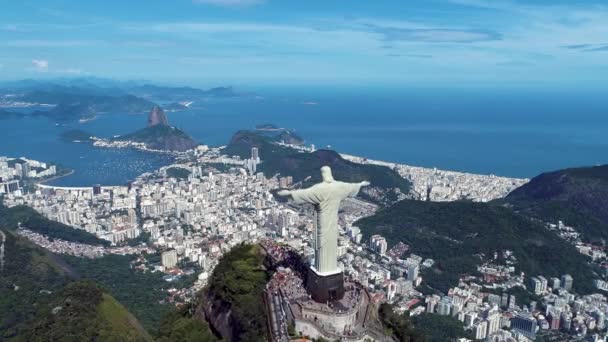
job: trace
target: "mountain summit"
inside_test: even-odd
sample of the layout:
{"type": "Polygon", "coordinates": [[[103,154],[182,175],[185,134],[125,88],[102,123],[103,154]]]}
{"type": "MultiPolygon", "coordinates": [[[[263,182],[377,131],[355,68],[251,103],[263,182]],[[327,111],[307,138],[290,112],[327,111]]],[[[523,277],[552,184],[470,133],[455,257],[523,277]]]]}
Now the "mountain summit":
{"type": "Polygon", "coordinates": [[[167,117],[166,116],[163,110],[158,106],[154,106],[151,111],[148,117],[148,127],[152,127],[158,125],[169,126],[167,117]]]}
{"type": "Polygon", "coordinates": [[[177,128],[170,126],[163,109],[158,106],[154,106],[149,114],[147,127],[133,133],[113,138],[114,141],[131,141],[145,144],[147,148],[155,150],[165,151],[182,152],[195,148],[198,144],[188,134],[177,128]]]}

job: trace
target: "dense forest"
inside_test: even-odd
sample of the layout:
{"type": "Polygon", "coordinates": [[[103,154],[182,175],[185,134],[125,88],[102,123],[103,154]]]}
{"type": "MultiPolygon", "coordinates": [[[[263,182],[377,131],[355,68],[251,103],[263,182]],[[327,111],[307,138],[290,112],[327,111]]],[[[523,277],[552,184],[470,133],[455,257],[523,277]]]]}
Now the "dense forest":
{"type": "MultiPolygon", "coordinates": [[[[67,340],[79,341],[100,339],[129,340],[149,340],[148,334],[128,311],[109,294],[92,282],[88,281],[75,281],[81,274],[57,256],[38,247],[8,230],[3,230],[6,236],[5,249],[5,264],[0,277],[0,340],[32,341],[67,340]]],[[[134,280],[120,274],[121,280],[117,277],[116,282],[120,285],[134,280]]],[[[106,270],[106,272],[114,274],[115,270],[106,270]]]]}
{"type": "Polygon", "coordinates": [[[231,326],[235,340],[242,341],[255,341],[266,340],[268,335],[266,327],[266,307],[263,301],[263,291],[271,275],[263,267],[264,257],[259,246],[243,244],[235,247],[221,258],[209,281],[208,288],[201,296],[202,304],[206,305],[209,301],[221,303],[223,311],[230,311],[231,317],[231,326]]]}
{"type": "Polygon", "coordinates": [[[185,342],[213,342],[218,340],[211,331],[209,326],[206,321],[193,317],[194,305],[186,305],[175,310],[165,317],[161,323],[159,329],[158,337],[157,341],[162,342],[180,341],[185,342]]]}
{"type": "Polygon", "coordinates": [[[442,316],[434,314],[426,314],[410,317],[408,313],[398,314],[393,311],[393,306],[389,304],[382,304],[379,309],[379,316],[385,328],[386,335],[392,336],[401,342],[434,342],[453,341],[459,338],[471,338],[467,332],[465,332],[463,324],[455,318],[450,316],[442,316]]]}
{"type": "Polygon", "coordinates": [[[58,267],[48,255],[42,250],[37,248],[27,241],[20,238],[8,230],[3,230],[6,236],[5,249],[5,259],[4,268],[0,275],[0,340],[6,339],[17,336],[24,330],[28,322],[34,318],[36,313],[36,308],[48,304],[52,298],[52,294],[68,283],[66,271],[58,267]]]}
{"type": "Polygon", "coordinates": [[[119,303],[92,282],[86,281],[78,281],[70,284],[53,296],[51,303],[41,307],[38,311],[36,317],[18,339],[24,341],[93,341],[97,340],[106,341],[148,341],[152,339],[139,324],[135,318],[119,303]]]}
{"type": "Polygon", "coordinates": [[[91,280],[95,282],[124,305],[130,312],[134,314],[146,329],[152,334],[156,334],[161,319],[166,315],[170,314],[174,308],[172,304],[166,303],[161,303],[167,296],[166,289],[174,287],[179,288],[190,284],[176,283],[169,283],[163,280],[163,273],[141,272],[131,267],[130,263],[133,256],[109,255],[96,259],[90,259],[74,257],[63,257],[74,270],[78,272],[81,278],[91,280]]]}

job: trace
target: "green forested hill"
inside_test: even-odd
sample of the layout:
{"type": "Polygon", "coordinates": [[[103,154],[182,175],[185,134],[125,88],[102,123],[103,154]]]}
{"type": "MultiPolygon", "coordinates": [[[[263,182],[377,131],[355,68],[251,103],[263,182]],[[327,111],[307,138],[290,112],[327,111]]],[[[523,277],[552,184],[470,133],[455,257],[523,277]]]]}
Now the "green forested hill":
{"type": "Polygon", "coordinates": [[[267,340],[268,333],[266,327],[266,307],[263,300],[263,291],[271,275],[262,267],[264,258],[259,245],[240,245],[233,248],[221,258],[209,281],[208,289],[201,294],[201,305],[207,305],[211,302],[221,304],[217,308],[223,312],[230,312],[232,336],[238,341],[256,341],[267,340]]]}
{"type": "Polygon", "coordinates": [[[80,275],[57,257],[35,246],[8,230],[2,230],[6,237],[4,266],[0,275],[0,340],[33,341],[68,340],[80,341],[103,340],[150,340],[149,336],[133,316],[111,296],[91,282],[73,281],[80,275]]]}
{"type": "Polygon", "coordinates": [[[387,238],[390,246],[400,241],[409,244],[413,253],[436,260],[435,266],[424,273],[424,279],[428,285],[444,292],[450,287],[457,285],[459,276],[463,274],[474,274],[481,259],[477,255],[482,254],[489,258],[495,251],[512,250],[517,260],[516,269],[530,275],[559,276],[568,272],[574,277],[576,290],[580,293],[588,293],[593,291],[593,271],[587,263],[587,258],[577,252],[573,246],[538,224],[506,207],[491,204],[467,202],[429,202],[405,200],[378,212],[373,216],[360,220],[356,225],[360,226],[365,238],[369,238],[372,234],[379,234],[387,238]]]}
{"type": "Polygon", "coordinates": [[[603,166],[587,167],[561,170],[542,174],[534,178],[528,183],[512,192],[505,199],[498,201],[510,205],[515,209],[523,214],[556,224],[560,220],[573,227],[582,234],[584,240],[597,243],[608,243],[608,165],[603,166]]]}
{"type": "Polygon", "coordinates": [[[190,137],[190,136],[180,129],[166,125],[155,125],[157,126],[148,127],[132,133],[114,138],[111,140],[124,141],[131,141],[143,143],[149,148],[157,150],[172,151],[186,151],[195,147],[199,144],[190,137]]]}
{"type": "Polygon", "coordinates": [[[316,182],[321,181],[320,168],[325,165],[330,166],[334,176],[337,180],[349,182],[370,181],[372,186],[387,189],[399,189],[404,193],[408,192],[411,184],[396,172],[387,167],[376,165],[366,165],[354,163],[344,159],[336,151],[326,150],[319,150],[312,153],[304,153],[288,147],[275,144],[269,138],[257,133],[249,131],[238,131],[232,138],[229,144],[224,150],[224,154],[240,156],[242,158],[250,158],[252,147],[258,147],[262,163],[258,167],[268,178],[276,174],[283,176],[292,176],[295,182],[303,181],[316,182]]]}
{"type": "Polygon", "coordinates": [[[151,338],[135,318],[119,303],[111,296],[103,291],[92,282],[86,281],[77,281],[69,284],[54,296],[51,302],[40,308],[35,318],[17,339],[24,341],[93,341],[97,340],[104,341],[150,341],[151,338]]]}
{"type": "Polygon", "coordinates": [[[52,294],[61,289],[69,281],[65,270],[57,266],[53,260],[41,250],[36,248],[26,241],[14,235],[11,231],[2,229],[6,237],[4,267],[0,274],[0,340],[16,336],[24,329],[28,321],[34,318],[37,307],[48,304],[52,298],[52,294]]]}

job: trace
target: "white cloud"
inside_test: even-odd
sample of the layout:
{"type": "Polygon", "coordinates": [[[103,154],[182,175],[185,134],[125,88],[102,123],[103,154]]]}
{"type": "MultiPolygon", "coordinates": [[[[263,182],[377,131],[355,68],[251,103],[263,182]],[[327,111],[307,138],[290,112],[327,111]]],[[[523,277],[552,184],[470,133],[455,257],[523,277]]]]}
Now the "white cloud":
{"type": "Polygon", "coordinates": [[[264,0],[193,0],[193,2],[202,4],[206,4],[218,6],[235,7],[241,7],[257,5],[261,4],[265,2],[264,0]]]}
{"type": "Polygon", "coordinates": [[[39,72],[48,72],[49,68],[49,62],[46,60],[40,60],[34,59],[36,60],[32,60],[32,64],[35,70],[39,72]]]}

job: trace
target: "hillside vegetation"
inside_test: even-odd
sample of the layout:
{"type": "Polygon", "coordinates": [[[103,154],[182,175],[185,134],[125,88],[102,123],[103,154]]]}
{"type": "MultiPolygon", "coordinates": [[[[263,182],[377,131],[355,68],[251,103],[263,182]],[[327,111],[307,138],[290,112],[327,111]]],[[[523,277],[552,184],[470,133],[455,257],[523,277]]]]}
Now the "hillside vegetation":
{"type": "MultiPolygon", "coordinates": [[[[263,255],[260,246],[243,244],[233,248],[221,258],[209,281],[208,289],[202,293],[201,304],[206,307],[214,306],[214,313],[224,313],[229,312],[229,327],[233,341],[256,341],[267,340],[268,333],[266,327],[266,307],[263,300],[263,294],[266,284],[270,278],[270,274],[263,268],[263,255]]],[[[213,317],[207,317],[213,322],[213,317]]],[[[221,331],[220,326],[215,329],[221,331]]]]}
{"type": "Polygon", "coordinates": [[[372,186],[387,189],[398,189],[404,193],[408,193],[411,184],[396,172],[387,167],[376,165],[366,165],[350,162],[341,157],[337,152],[329,150],[319,150],[312,153],[301,152],[292,148],[275,144],[270,138],[258,133],[247,131],[239,131],[232,138],[230,143],[224,150],[225,154],[238,156],[242,158],[250,158],[252,147],[258,147],[262,162],[258,167],[268,178],[278,174],[282,176],[292,176],[295,182],[306,181],[310,183],[321,181],[320,170],[322,166],[327,165],[331,167],[335,179],[347,182],[359,182],[365,180],[371,181],[372,186]]]}
{"type": "Polygon", "coordinates": [[[135,318],[109,294],[90,281],[73,281],[81,275],[58,257],[42,249],[19,237],[9,230],[3,230],[6,236],[5,249],[5,264],[0,277],[0,340],[31,341],[56,341],[60,340],[81,341],[104,340],[127,341],[141,341],[151,339],[135,318]]]}
{"type": "Polygon", "coordinates": [[[582,238],[586,241],[605,244],[608,239],[608,165],[601,166],[567,169],[542,174],[534,178],[527,184],[515,190],[500,202],[508,204],[520,213],[549,222],[556,223],[560,220],[573,227],[582,234],[582,238]]]}
{"type": "Polygon", "coordinates": [[[18,339],[25,341],[57,341],[61,340],[88,341],[100,340],[105,341],[147,341],[152,339],[128,311],[112,297],[103,291],[93,283],[84,281],[71,283],[58,293],[50,303],[40,309],[36,318],[18,339]]]}
{"type": "Polygon", "coordinates": [[[94,235],[83,230],[73,228],[58,222],[50,220],[40,214],[30,207],[23,205],[7,208],[0,201],[0,227],[12,230],[16,230],[20,222],[22,227],[27,229],[47,236],[52,239],[60,239],[68,241],[97,245],[110,245],[109,241],[98,238],[94,235]]]}
{"type": "Polygon", "coordinates": [[[541,225],[507,208],[491,204],[467,202],[428,202],[405,200],[355,223],[360,226],[366,240],[373,234],[379,234],[387,238],[390,247],[400,241],[409,245],[412,252],[426,258],[433,258],[436,262],[433,268],[425,271],[423,278],[428,285],[443,292],[456,285],[460,276],[466,274],[476,274],[476,266],[493,255],[495,251],[512,250],[517,260],[516,269],[530,275],[559,276],[568,272],[574,277],[576,290],[580,293],[588,293],[592,291],[593,272],[587,262],[587,258],[576,251],[573,246],[547,230],[541,225]]]}

